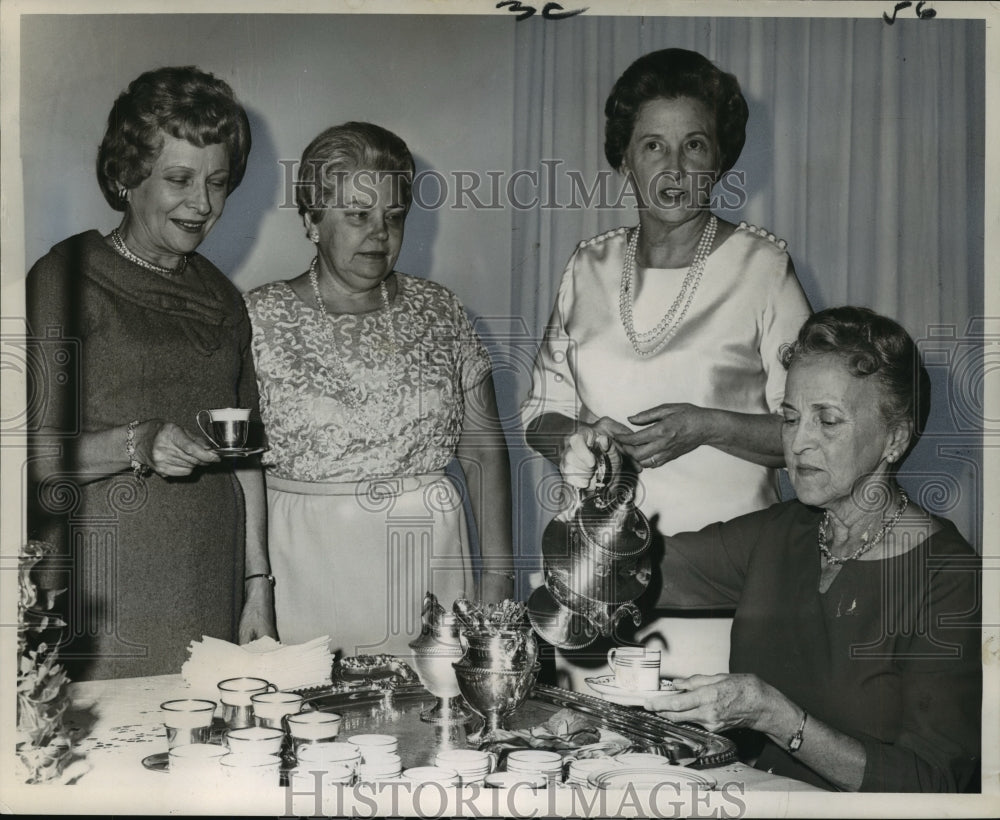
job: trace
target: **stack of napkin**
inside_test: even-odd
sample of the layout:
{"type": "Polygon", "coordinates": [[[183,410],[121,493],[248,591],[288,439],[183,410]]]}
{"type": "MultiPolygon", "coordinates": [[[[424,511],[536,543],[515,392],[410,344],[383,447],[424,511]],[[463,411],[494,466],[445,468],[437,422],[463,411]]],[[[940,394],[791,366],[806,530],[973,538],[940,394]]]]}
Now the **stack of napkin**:
{"type": "Polygon", "coordinates": [[[192,641],[189,647],[189,658],[183,665],[181,671],[183,678],[192,688],[207,695],[216,693],[217,682],[234,677],[255,677],[265,679],[282,691],[331,684],[333,656],[329,649],[329,636],[322,636],[302,644],[286,646],[266,636],[241,646],[204,635],[201,641],[192,641]]]}

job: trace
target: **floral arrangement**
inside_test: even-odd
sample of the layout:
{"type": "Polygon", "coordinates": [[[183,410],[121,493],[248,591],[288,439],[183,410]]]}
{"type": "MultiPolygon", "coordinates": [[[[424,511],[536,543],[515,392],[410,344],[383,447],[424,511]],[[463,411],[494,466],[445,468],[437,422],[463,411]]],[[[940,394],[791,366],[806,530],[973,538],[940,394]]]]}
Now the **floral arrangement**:
{"type": "Polygon", "coordinates": [[[41,559],[53,552],[54,548],[46,542],[30,541],[22,547],[19,559],[17,710],[17,734],[16,749],[21,778],[28,783],[49,782],[59,777],[71,756],[71,741],[61,719],[70,701],[66,692],[67,676],[58,661],[58,647],[31,639],[49,629],[65,627],[65,623],[51,612],[55,598],[62,590],[44,592],[41,601],[38,590],[31,577],[32,570],[41,559]]]}

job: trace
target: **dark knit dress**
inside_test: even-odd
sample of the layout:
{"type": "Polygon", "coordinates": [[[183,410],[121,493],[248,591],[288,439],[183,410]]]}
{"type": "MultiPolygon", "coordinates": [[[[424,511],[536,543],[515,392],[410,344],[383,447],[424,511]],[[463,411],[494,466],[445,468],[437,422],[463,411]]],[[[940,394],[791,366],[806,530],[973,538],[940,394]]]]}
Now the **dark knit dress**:
{"type": "Polygon", "coordinates": [[[243,495],[231,463],[216,464],[183,478],[164,479],[154,474],[137,483],[129,471],[103,477],[82,475],[71,462],[78,435],[154,418],[172,421],[199,438],[196,416],[198,409],[230,406],[251,407],[253,419],[259,420],[257,392],[250,348],[250,326],[240,293],[213,264],[195,253],[180,276],[169,279],[118,256],[95,230],[63,240],[33,266],[27,277],[27,308],[30,334],[29,424],[43,442],[57,442],[49,467],[58,461],[57,472],[29,490],[29,535],[56,543],[61,558],[48,569],[68,592],[60,599],[69,623],[68,639],[60,653],[74,679],[123,677],[180,672],[190,640],[206,635],[234,641],[242,602],[245,516],[243,495]]]}

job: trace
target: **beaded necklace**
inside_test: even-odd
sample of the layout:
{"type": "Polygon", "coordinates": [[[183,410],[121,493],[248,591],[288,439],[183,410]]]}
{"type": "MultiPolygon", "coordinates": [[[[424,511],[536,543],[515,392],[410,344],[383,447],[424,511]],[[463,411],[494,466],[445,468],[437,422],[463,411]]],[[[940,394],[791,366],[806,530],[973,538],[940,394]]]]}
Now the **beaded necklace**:
{"type": "Polygon", "coordinates": [[[185,269],[187,262],[187,256],[182,255],[180,261],[176,267],[172,268],[158,265],[142,258],[130,250],[126,244],[117,227],[111,232],[110,237],[113,247],[117,253],[129,261],[143,268],[165,276],[172,277],[179,276],[185,269]]]}
{"type": "MultiPolygon", "coordinates": [[[[382,308],[382,314],[391,342],[387,352],[394,357],[393,365],[396,372],[391,380],[391,384],[400,384],[400,361],[396,355],[400,350],[392,320],[388,289],[384,280],[379,285],[382,308]]],[[[354,382],[347,370],[343,360],[340,356],[333,357],[339,379],[346,387],[347,404],[352,410],[359,411],[362,405],[363,393],[361,387],[354,382]]],[[[314,257],[309,266],[309,279],[318,307],[327,319],[333,319],[321,295],[318,282],[318,257],[314,257]]],[[[366,428],[367,438],[372,438],[373,431],[370,426],[366,428]]]]}
{"type": "Polygon", "coordinates": [[[883,540],[899,521],[907,507],[909,499],[905,491],[900,490],[900,499],[896,510],[891,519],[885,522],[873,538],[869,540],[867,532],[861,536],[862,545],[849,556],[842,557],[834,556],[829,549],[831,515],[829,511],[825,512],[818,531],[818,545],[821,553],[829,564],[839,565],[858,558],[872,549],[883,540]]]}
{"type": "Polygon", "coordinates": [[[640,357],[649,357],[658,352],[676,332],[687,313],[701,280],[705,264],[715,238],[718,221],[713,213],[704,227],[692,262],[688,269],[679,292],[673,303],[657,325],[651,330],[640,333],[636,331],[633,317],[634,295],[634,277],[635,259],[641,225],[637,225],[627,244],[620,286],[619,307],[622,324],[633,348],[640,357]]]}

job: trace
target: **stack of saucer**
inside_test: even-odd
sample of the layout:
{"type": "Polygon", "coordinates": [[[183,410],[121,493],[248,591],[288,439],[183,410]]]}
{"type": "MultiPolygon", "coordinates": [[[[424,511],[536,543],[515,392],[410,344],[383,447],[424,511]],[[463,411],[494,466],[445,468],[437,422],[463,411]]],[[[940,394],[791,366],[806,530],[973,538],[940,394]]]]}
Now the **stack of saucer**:
{"type": "Polygon", "coordinates": [[[301,763],[288,773],[288,781],[294,792],[317,792],[321,788],[338,785],[351,785],[354,780],[354,768],[348,765],[333,763],[318,764],[312,763],[301,763]]]}
{"type": "Polygon", "coordinates": [[[568,768],[566,783],[589,786],[589,777],[600,773],[622,767],[616,758],[608,757],[601,758],[573,759],[568,768]]]}
{"type": "Polygon", "coordinates": [[[358,779],[363,782],[369,782],[399,777],[402,769],[400,756],[395,752],[365,751],[362,756],[362,761],[358,768],[358,779]]]}
{"type": "Polygon", "coordinates": [[[622,789],[628,787],[639,789],[649,789],[670,784],[675,794],[690,793],[697,791],[710,791],[716,788],[717,780],[709,774],[694,771],[688,768],[668,764],[643,767],[635,767],[621,766],[591,775],[589,779],[590,785],[598,789],[622,789]]]}
{"type": "Polygon", "coordinates": [[[355,744],[336,741],[322,741],[313,743],[301,744],[296,748],[296,758],[299,768],[314,769],[327,771],[334,766],[348,766],[353,774],[361,764],[361,753],[355,744]]]}
{"type": "Polygon", "coordinates": [[[402,772],[402,776],[411,782],[420,783],[427,783],[431,782],[443,785],[458,785],[460,781],[459,776],[455,770],[437,766],[420,766],[407,769],[402,772]]]}
{"type": "Polygon", "coordinates": [[[375,752],[388,753],[398,753],[399,743],[398,739],[395,735],[381,734],[359,734],[348,737],[347,741],[357,747],[363,756],[367,753],[375,752]]]}
{"type": "Polygon", "coordinates": [[[509,753],[507,757],[506,770],[517,774],[534,775],[543,775],[551,782],[560,782],[562,778],[562,756],[556,752],[539,750],[517,750],[509,753]]]}
{"type": "Polygon", "coordinates": [[[548,783],[548,777],[539,774],[533,775],[510,772],[494,772],[486,776],[483,781],[486,788],[507,789],[530,789],[535,790],[546,787],[548,783]]]}
{"type": "Polygon", "coordinates": [[[439,752],[435,759],[435,765],[442,768],[455,770],[459,776],[462,784],[481,782],[496,767],[496,756],[488,752],[471,749],[450,749],[439,752]]]}

